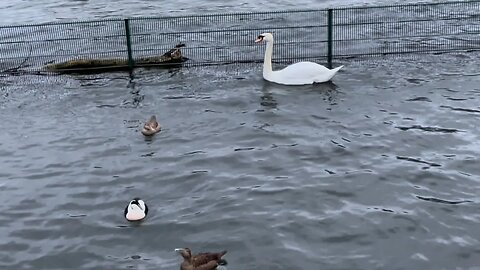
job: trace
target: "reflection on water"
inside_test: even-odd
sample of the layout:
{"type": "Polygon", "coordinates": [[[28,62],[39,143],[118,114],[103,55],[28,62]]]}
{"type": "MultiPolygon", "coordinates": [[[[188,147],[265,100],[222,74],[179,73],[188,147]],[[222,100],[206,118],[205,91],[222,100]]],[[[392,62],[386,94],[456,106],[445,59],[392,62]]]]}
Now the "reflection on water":
{"type": "Polygon", "coordinates": [[[336,84],[332,81],[310,85],[294,86],[282,85],[263,80],[262,94],[261,98],[260,105],[274,110],[277,106],[277,102],[274,96],[276,93],[281,94],[290,93],[293,91],[297,92],[300,94],[307,92],[315,92],[321,94],[328,101],[332,104],[336,102],[336,100],[338,93],[336,84]]]}
{"type": "Polygon", "coordinates": [[[272,85],[273,83],[266,81],[263,82],[263,83],[261,100],[260,105],[271,109],[275,109],[277,107],[277,103],[274,97],[273,96],[272,91],[274,91],[275,87],[275,85],[272,85]]]}
{"type": "Polygon", "coordinates": [[[125,100],[123,101],[123,105],[131,104],[131,106],[136,107],[140,105],[144,98],[144,95],[140,94],[140,89],[136,88],[136,82],[135,82],[133,77],[131,77],[127,86],[127,89],[131,89],[130,92],[131,96],[131,100],[125,100]]]}
{"type": "Polygon", "coordinates": [[[433,72],[418,75],[418,63],[398,60],[385,66],[352,62],[329,83],[296,87],[273,84],[263,80],[258,65],[229,72],[222,67],[178,69],[174,72],[159,69],[137,70],[133,79],[124,73],[49,77],[41,84],[11,84],[2,89],[0,148],[0,191],[3,200],[0,206],[0,268],[8,270],[35,269],[178,269],[181,259],[172,250],[186,245],[195,250],[227,250],[228,269],[388,269],[393,265],[400,269],[476,269],[479,255],[478,213],[480,137],[477,112],[480,95],[478,76],[462,76],[477,69],[478,55],[466,52],[461,59],[446,55],[426,57],[422,67],[433,72]],[[126,223],[122,211],[130,199],[139,196],[149,204],[149,216],[140,224],[126,223]],[[145,138],[138,129],[154,113],[164,129],[152,138],[145,138]],[[460,75],[444,76],[444,69],[460,75]],[[415,76],[415,81],[400,79],[415,76]]]}

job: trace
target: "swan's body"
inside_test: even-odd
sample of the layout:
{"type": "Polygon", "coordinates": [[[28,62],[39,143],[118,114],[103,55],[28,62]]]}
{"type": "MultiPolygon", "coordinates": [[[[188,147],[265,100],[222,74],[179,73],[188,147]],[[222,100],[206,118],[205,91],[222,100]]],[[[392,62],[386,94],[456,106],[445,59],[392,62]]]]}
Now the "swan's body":
{"type": "Polygon", "coordinates": [[[273,35],[270,33],[266,33],[259,35],[255,42],[259,42],[266,41],[266,49],[264,58],[263,73],[263,78],[268,81],[286,85],[303,85],[330,81],[333,77],[343,66],[338,67],[333,69],[329,69],[323,66],[313,62],[299,62],[288,66],[281,70],[273,71],[272,66],[273,40],[273,35]]]}

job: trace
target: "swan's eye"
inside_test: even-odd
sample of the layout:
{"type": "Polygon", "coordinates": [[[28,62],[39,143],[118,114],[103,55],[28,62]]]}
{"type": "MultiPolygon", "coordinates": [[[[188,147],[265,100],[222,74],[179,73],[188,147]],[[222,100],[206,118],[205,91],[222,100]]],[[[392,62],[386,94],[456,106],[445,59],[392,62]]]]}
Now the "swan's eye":
{"type": "Polygon", "coordinates": [[[260,35],[256,38],[261,40],[265,37],[263,35],[260,35]]]}

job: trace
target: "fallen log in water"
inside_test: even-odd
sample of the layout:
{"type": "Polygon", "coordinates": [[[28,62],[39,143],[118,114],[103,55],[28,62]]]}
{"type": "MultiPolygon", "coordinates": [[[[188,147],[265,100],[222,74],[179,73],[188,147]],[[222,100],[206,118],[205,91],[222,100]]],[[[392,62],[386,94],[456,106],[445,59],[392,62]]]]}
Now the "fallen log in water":
{"type": "MultiPolygon", "coordinates": [[[[59,63],[49,64],[44,67],[48,71],[64,73],[75,72],[97,72],[129,69],[130,67],[127,59],[121,58],[107,58],[103,59],[74,59],[59,63]]],[[[178,44],[172,49],[160,56],[148,56],[135,59],[134,64],[135,67],[146,67],[150,66],[167,67],[177,67],[189,59],[182,55],[180,48],[185,46],[183,43],[178,44]]]]}

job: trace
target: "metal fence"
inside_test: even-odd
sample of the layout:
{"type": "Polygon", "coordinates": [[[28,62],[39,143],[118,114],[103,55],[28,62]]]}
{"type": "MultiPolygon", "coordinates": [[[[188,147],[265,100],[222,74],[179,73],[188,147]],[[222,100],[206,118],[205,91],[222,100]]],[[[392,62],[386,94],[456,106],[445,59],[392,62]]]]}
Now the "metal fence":
{"type": "Polygon", "coordinates": [[[46,64],[57,63],[74,59],[122,59],[122,64],[112,64],[112,68],[130,68],[135,66],[162,65],[161,63],[139,64],[137,60],[143,57],[162,55],[180,42],[185,43],[186,47],[182,48],[183,55],[189,59],[183,65],[194,66],[249,62],[259,62],[263,61],[264,46],[253,43],[256,36],[264,32],[271,32],[275,35],[274,62],[289,62],[301,60],[314,60],[330,65],[338,59],[412,53],[441,52],[480,50],[480,0],[471,1],[385,6],[342,8],[334,9],[222,14],[152,18],[141,18],[119,19],[0,27],[0,72],[44,72],[46,64]]]}

